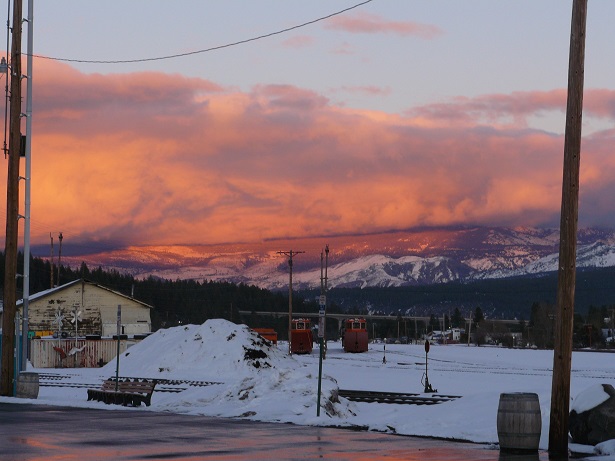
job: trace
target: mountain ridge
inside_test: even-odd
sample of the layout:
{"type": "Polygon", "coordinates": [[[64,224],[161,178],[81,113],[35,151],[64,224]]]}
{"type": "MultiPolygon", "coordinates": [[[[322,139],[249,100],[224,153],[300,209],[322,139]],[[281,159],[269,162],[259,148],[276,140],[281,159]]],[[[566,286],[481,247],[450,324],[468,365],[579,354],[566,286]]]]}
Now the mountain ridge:
{"type": "MultiPolygon", "coordinates": [[[[557,270],[559,242],[559,229],[488,227],[466,228],[441,228],[401,231],[381,234],[325,238],[293,239],[262,242],[255,244],[187,245],[133,247],[90,255],[65,257],[62,262],[75,267],[83,262],[92,266],[102,266],[132,275],[137,278],[158,277],[171,280],[181,279],[221,281],[250,284],[273,290],[288,289],[289,279],[288,248],[294,248],[298,255],[293,259],[293,289],[314,289],[321,285],[321,254],[326,244],[329,245],[327,276],[328,287],[387,287],[423,285],[522,276],[533,276],[557,270]]],[[[615,230],[589,228],[579,230],[577,267],[615,267],[615,230]]]]}

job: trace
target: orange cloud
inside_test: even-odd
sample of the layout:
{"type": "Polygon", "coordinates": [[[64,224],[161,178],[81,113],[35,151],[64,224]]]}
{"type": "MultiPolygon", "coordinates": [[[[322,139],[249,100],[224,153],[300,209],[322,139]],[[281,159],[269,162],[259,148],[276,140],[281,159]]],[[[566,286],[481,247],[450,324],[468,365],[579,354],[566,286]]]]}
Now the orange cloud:
{"type": "MultiPolygon", "coordinates": [[[[491,95],[416,108],[403,115],[339,108],[315,92],[287,85],[262,85],[242,93],[205,80],[155,73],[117,75],[83,74],[64,64],[38,63],[33,122],[32,233],[33,243],[48,243],[50,232],[62,231],[67,241],[110,245],[197,244],[255,241],[276,238],[365,233],[427,225],[477,224],[552,225],[559,222],[563,136],[529,128],[527,118],[543,111],[561,110],[562,91],[491,95]],[[503,119],[518,120],[514,123],[501,123],[503,119]]],[[[615,191],[615,162],[611,153],[615,132],[604,131],[584,138],[582,160],[582,216],[586,223],[612,223],[610,199],[615,191]]],[[[587,112],[612,121],[615,92],[587,90],[587,112]]]]}

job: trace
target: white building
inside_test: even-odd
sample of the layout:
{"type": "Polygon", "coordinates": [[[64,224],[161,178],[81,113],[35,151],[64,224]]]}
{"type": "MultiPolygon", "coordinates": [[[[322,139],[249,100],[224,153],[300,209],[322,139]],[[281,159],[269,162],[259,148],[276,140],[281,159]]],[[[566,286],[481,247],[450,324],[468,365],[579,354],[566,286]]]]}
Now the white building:
{"type": "MultiPolygon", "coordinates": [[[[57,333],[68,337],[91,335],[111,336],[117,334],[117,317],[118,305],[121,305],[121,334],[131,335],[140,334],[146,334],[151,332],[151,306],[133,298],[112,290],[90,281],[80,279],[55,288],[43,291],[30,296],[28,305],[29,329],[31,335],[45,336],[57,333]]],[[[17,302],[17,308],[21,315],[23,300],[17,302]]]]}

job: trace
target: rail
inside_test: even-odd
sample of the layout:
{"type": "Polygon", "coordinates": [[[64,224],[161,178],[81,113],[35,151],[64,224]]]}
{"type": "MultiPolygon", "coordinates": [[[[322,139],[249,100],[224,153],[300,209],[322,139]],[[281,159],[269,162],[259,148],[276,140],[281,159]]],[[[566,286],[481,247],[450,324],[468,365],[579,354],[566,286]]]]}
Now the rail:
{"type": "Polygon", "coordinates": [[[352,401],[366,403],[406,404],[407,405],[433,405],[452,401],[462,397],[454,395],[433,394],[426,396],[421,394],[413,393],[382,392],[372,391],[349,390],[339,389],[338,395],[352,401]]]}

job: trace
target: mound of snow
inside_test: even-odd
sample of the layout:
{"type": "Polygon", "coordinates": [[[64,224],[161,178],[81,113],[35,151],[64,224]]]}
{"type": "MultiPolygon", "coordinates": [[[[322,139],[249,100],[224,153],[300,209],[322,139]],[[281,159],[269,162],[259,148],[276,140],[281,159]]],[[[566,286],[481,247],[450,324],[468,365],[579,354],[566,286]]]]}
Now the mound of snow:
{"type": "MultiPolygon", "coordinates": [[[[171,375],[175,378],[201,380],[219,380],[230,376],[234,377],[252,374],[262,368],[285,368],[297,366],[296,362],[277,348],[244,325],[239,325],[220,319],[209,320],[201,325],[186,325],[158,331],[126,351],[120,358],[120,375],[156,378],[171,375]]],[[[110,373],[115,371],[116,363],[112,360],[106,367],[110,373]]]]}
{"type": "Polygon", "coordinates": [[[594,450],[594,454],[603,456],[608,455],[615,455],[615,440],[610,440],[601,443],[595,446],[594,450]]]}
{"type": "Polygon", "coordinates": [[[609,394],[604,391],[602,384],[595,384],[578,394],[574,399],[570,407],[570,411],[576,411],[576,413],[582,413],[598,406],[610,398],[609,394]]]}
{"type": "MultiPolygon", "coordinates": [[[[154,393],[151,409],[176,411],[180,408],[185,408],[185,412],[217,416],[259,418],[259,414],[266,413],[268,420],[294,422],[299,419],[305,419],[305,415],[316,415],[318,374],[251,330],[245,325],[238,325],[222,319],[211,319],[200,325],[186,325],[158,331],[126,351],[119,359],[119,375],[125,376],[156,379],[161,378],[190,381],[203,381],[219,383],[206,386],[190,386],[181,393],[154,393]]],[[[333,417],[344,418],[355,413],[350,408],[355,405],[345,400],[339,403],[337,382],[329,376],[322,376],[321,413],[333,417]]],[[[102,369],[110,376],[115,376],[116,362],[112,361],[102,369]]]]}

